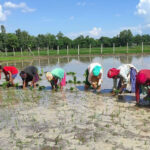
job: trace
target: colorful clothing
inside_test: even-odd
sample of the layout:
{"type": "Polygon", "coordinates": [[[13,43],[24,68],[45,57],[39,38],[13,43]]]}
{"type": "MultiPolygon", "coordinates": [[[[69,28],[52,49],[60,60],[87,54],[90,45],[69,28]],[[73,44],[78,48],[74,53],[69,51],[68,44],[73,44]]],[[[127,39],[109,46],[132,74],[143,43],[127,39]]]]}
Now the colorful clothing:
{"type": "Polygon", "coordinates": [[[21,71],[20,75],[23,81],[28,82],[32,81],[32,79],[35,83],[36,82],[39,80],[38,69],[36,67],[32,66],[30,66],[26,67],[23,71],[21,71]]]}
{"type": "Polygon", "coordinates": [[[61,80],[64,76],[64,70],[60,68],[57,68],[51,71],[51,72],[53,76],[61,80]]]}
{"type": "Polygon", "coordinates": [[[3,71],[5,75],[6,75],[10,74],[7,72],[9,72],[13,75],[18,74],[18,69],[13,66],[5,66],[4,68],[3,66],[3,71]]]}
{"type": "MultiPolygon", "coordinates": [[[[101,64],[97,63],[91,63],[88,67],[88,71],[86,73],[88,74],[86,78],[86,79],[88,82],[88,84],[91,84],[92,83],[91,79],[93,75],[94,76],[93,72],[94,74],[93,70],[95,70],[95,68],[100,70],[98,70],[99,74],[101,73],[101,77],[98,82],[98,86],[100,86],[102,82],[103,69],[102,68],[101,64]]],[[[96,73],[97,75],[97,72],[96,73]]]]}
{"type": "Polygon", "coordinates": [[[51,73],[53,76],[53,78],[54,76],[56,80],[55,80],[53,84],[56,85],[58,80],[59,80],[61,86],[65,86],[66,84],[66,74],[64,70],[60,68],[57,68],[53,70],[52,69],[51,73]]]}
{"type": "MultiPolygon", "coordinates": [[[[130,74],[131,68],[133,68],[137,71],[135,72],[138,72],[136,68],[134,68],[136,67],[131,64],[125,64],[121,66],[117,69],[120,70],[119,74],[116,76],[121,79],[121,85],[128,84],[132,83],[130,81],[130,74]]],[[[113,79],[113,90],[117,89],[117,79],[113,79]]]]}
{"type": "Polygon", "coordinates": [[[135,92],[136,96],[136,101],[139,102],[140,98],[140,89],[141,89],[143,94],[145,94],[150,95],[150,70],[146,69],[145,69],[143,70],[142,70],[137,74],[136,79],[136,94],[135,92]]]}

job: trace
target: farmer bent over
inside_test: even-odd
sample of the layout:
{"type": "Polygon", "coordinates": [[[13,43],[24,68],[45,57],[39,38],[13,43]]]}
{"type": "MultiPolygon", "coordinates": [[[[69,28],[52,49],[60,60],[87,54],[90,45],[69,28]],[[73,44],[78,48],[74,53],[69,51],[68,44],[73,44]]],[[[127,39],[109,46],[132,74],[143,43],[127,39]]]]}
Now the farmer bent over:
{"type": "Polygon", "coordinates": [[[6,66],[2,67],[0,64],[0,79],[1,77],[1,73],[3,72],[5,76],[6,81],[9,81],[9,85],[10,83],[13,87],[14,85],[14,80],[17,76],[18,72],[18,69],[16,67],[12,66],[6,66]]]}
{"type": "Polygon", "coordinates": [[[38,70],[35,66],[30,66],[26,67],[23,71],[20,72],[21,79],[22,77],[23,85],[23,89],[25,89],[28,85],[28,84],[31,80],[31,87],[32,85],[35,89],[36,87],[36,83],[39,79],[38,70]]]}
{"type": "Polygon", "coordinates": [[[47,72],[46,75],[47,80],[51,83],[52,89],[58,90],[56,89],[58,89],[58,85],[59,85],[61,89],[61,91],[66,84],[66,74],[64,70],[60,68],[56,68],[54,69],[50,72],[47,72]]]}
{"type": "Polygon", "coordinates": [[[89,89],[91,87],[97,90],[98,91],[100,91],[101,87],[102,81],[103,70],[101,64],[97,63],[91,63],[86,70],[85,74],[86,78],[85,85],[85,90],[89,89]]]}
{"type": "Polygon", "coordinates": [[[136,68],[131,64],[125,64],[121,65],[118,69],[114,68],[109,69],[108,74],[107,73],[108,78],[112,78],[113,80],[113,95],[120,93],[120,94],[126,89],[127,85],[131,85],[131,91],[129,92],[135,92],[136,76],[137,72],[138,72],[136,68]],[[119,82],[117,86],[117,83],[117,79],[119,79],[119,82]]]}

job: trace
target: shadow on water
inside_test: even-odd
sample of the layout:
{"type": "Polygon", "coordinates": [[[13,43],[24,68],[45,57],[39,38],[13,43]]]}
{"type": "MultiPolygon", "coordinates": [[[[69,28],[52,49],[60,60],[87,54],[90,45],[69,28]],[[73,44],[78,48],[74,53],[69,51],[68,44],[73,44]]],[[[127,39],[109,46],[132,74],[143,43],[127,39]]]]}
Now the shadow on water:
{"type": "Polygon", "coordinates": [[[121,94],[123,95],[118,95],[118,99],[117,97],[118,101],[119,102],[125,102],[132,103],[136,101],[135,96],[131,95],[125,95],[121,94]]]}

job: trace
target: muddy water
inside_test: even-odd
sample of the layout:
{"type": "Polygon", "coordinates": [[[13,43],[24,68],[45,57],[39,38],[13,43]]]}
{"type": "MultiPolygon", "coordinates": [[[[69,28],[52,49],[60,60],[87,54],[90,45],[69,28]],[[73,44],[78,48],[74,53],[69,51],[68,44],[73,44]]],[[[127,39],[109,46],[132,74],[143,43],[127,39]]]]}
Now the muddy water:
{"type": "MultiPolygon", "coordinates": [[[[38,83],[47,87],[42,91],[28,89],[24,91],[20,89],[15,89],[11,88],[7,89],[0,88],[0,149],[23,149],[27,150],[31,149],[36,150],[62,150],[60,149],[69,150],[95,150],[104,149],[108,150],[133,149],[150,149],[150,131],[149,127],[150,119],[150,112],[149,108],[140,108],[135,105],[135,100],[134,95],[126,94],[125,96],[111,97],[109,91],[112,86],[112,81],[106,77],[108,69],[112,67],[117,67],[121,64],[126,63],[133,63],[138,69],[145,68],[150,68],[149,60],[150,56],[117,56],[113,57],[107,56],[102,57],[96,56],[98,57],[81,57],[37,59],[31,61],[13,62],[3,62],[3,65],[15,65],[20,70],[29,65],[34,65],[38,67],[39,71],[43,70],[45,72],[50,70],[56,67],[60,67],[64,68],[66,72],[76,72],[77,80],[82,81],[84,80],[84,71],[91,62],[98,62],[102,64],[104,68],[104,75],[102,89],[102,93],[96,93],[93,91],[84,92],[83,88],[83,84],[74,85],[68,83],[63,92],[52,92],[49,83],[45,80],[45,76],[41,76],[43,80],[38,83]],[[74,91],[69,91],[70,87],[74,87],[74,91]]],[[[16,83],[21,83],[21,79],[17,76],[16,83]]],[[[72,76],[67,76],[67,80],[72,79],[72,76]]]]}

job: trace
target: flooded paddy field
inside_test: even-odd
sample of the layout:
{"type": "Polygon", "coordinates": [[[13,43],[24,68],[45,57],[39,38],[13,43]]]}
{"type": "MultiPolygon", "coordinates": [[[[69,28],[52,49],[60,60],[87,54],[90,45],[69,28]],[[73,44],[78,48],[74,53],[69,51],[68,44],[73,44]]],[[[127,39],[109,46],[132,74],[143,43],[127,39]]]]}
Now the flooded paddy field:
{"type": "MultiPolygon", "coordinates": [[[[56,67],[60,67],[64,68],[66,72],[76,72],[77,81],[81,81],[81,84],[73,84],[67,83],[67,85],[62,92],[60,91],[52,91],[50,85],[46,80],[45,75],[41,76],[40,86],[45,86],[44,90],[32,89],[26,89],[26,90],[11,88],[6,88],[0,87],[0,149],[5,150],[11,149],[16,150],[24,149],[25,150],[98,150],[102,149],[109,150],[133,150],[135,149],[150,150],[150,130],[149,126],[150,122],[150,108],[140,107],[136,106],[134,94],[126,94],[123,96],[112,97],[110,93],[112,86],[112,80],[107,78],[107,70],[112,67],[117,67],[121,64],[126,63],[131,63],[136,66],[139,70],[142,68],[150,68],[150,64],[149,62],[150,56],[120,56],[112,57],[108,56],[98,57],[73,57],[36,59],[31,61],[11,62],[3,62],[2,65],[15,65],[20,70],[29,65],[35,65],[39,69],[39,73],[49,71],[56,67]],[[102,90],[99,94],[92,91],[85,92],[83,86],[84,77],[83,75],[86,68],[92,62],[98,62],[102,64],[104,68],[104,74],[102,88],[102,90]],[[69,90],[72,86],[73,90],[69,90]]],[[[18,76],[15,82],[21,84],[21,78],[18,76]]],[[[67,81],[72,80],[73,76],[69,75],[67,77],[67,81]]],[[[4,81],[1,79],[0,84],[4,81]]]]}

